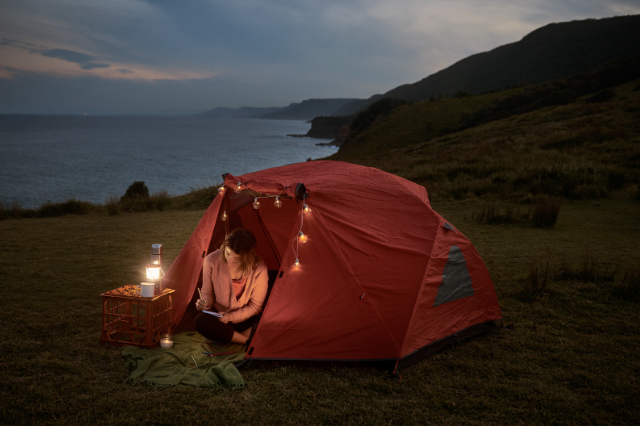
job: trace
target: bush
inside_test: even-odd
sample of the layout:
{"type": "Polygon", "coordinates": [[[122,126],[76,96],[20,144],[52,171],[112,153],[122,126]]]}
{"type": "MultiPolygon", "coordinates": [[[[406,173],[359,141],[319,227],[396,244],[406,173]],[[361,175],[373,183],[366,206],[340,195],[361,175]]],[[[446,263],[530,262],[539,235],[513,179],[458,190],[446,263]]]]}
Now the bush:
{"type": "Polygon", "coordinates": [[[540,265],[540,261],[535,257],[532,258],[530,262],[528,275],[526,283],[527,285],[527,290],[537,293],[546,291],[549,279],[550,264],[551,256],[547,253],[546,259],[540,265]]]}
{"type": "MultiPolygon", "coordinates": [[[[519,210],[514,209],[514,206],[508,205],[502,209],[497,203],[483,207],[477,215],[475,211],[472,214],[472,220],[479,222],[491,224],[508,224],[515,223],[519,217],[523,217],[519,210]]],[[[528,215],[524,215],[525,218],[528,215]]]]}
{"type": "Polygon", "coordinates": [[[61,203],[52,203],[48,201],[39,207],[36,212],[36,217],[40,218],[47,217],[57,217],[67,215],[82,215],[87,214],[95,208],[91,203],[74,199],[70,199],[61,203]]]}
{"type": "Polygon", "coordinates": [[[612,290],[614,295],[624,300],[631,301],[640,301],[640,269],[636,268],[628,268],[622,271],[620,280],[613,285],[612,290]]]}
{"type": "Polygon", "coordinates": [[[408,104],[404,100],[389,98],[384,98],[375,102],[362,112],[358,113],[351,124],[350,128],[353,135],[354,136],[364,131],[382,117],[386,117],[391,111],[400,106],[408,104]]]}
{"type": "Polygon", "coordinates": [[[538,198],[538,200],[533,210],[532,217],[533,225],[537,227],[553,227],[556,223],[560,208],[560,201],[557,199],[552,199],[544,197],[538,198]]]}
{"type": "Polygon", "coordinates": [[[14,202],[9,206],[5,206],[4,203],[0,203],[0,220],[13,219],[27,218],[31,218],[36,217],[36,211],[33,209],[22,209],[18,203],[14,202]]]}
{"type": "Polygon", "coordinates": [[[174,198],[173,202],[174,208],[193,209],[204,209],[208,208],[218,192],[218,188],[222,185],[216,185],[208,187],[190,187],[190,191],[186,194],[181,195],[174,198]]]}
{"type": "Polygon", "coordinates": [[[118,197],[115,195],[110,195],[106,202],[105,203],[106,208],[109,215],[117,215],[120,213],[120,209],[118,197]]]}
{"type": "Polygon", "coordinates": [[[128,198],[149,198],[149,191],[147,187],[143,181],[136,181],[128,187],[125,194],[121,198],[121,202],[128,198]]]}
{"type": "Polygon", "coordinates": [[[610,88],[611,89],[606,89],[601,91],[586,99],[587,104],[588,103],[600,103],[608,101],[612,99],[616,96],[616,92],[615,90],[610,88]]]}
{"type": "Polygon", "coordinates": [[[171,203],[171,199],[165,190],[154,193],[152,196],[145,197],[141,196],[122,198],[119,204],[123,211],[131,213],[143,212],[157,210],[162,211],[171,203]]]}

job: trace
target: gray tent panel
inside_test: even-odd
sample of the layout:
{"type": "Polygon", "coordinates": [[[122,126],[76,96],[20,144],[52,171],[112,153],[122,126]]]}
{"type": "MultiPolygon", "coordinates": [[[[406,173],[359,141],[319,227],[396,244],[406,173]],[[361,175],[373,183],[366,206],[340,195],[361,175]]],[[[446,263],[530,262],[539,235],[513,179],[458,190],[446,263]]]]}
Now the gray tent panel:
{"type": "Polygon", "coordinates": [[[459,247],[453,245],[449,252],[447,263],[444,268],[442,282],[438,289],[438,291],[433,307],[437,306],[441,304],[457,300],[466,297],[474,295],[471,279],[464,256],[459,247]]]}

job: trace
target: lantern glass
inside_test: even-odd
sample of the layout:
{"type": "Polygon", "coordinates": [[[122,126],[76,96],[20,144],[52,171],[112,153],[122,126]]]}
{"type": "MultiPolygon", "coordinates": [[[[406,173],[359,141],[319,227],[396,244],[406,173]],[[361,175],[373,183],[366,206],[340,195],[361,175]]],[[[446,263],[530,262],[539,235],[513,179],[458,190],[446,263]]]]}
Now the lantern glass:
{"type": "Polygon", "coordinates": [[[150,280],[154,281],[158,280],[163,277],[162,268],[158,265],[147,265],[146,270],[146,275],[148,280],[150,280]]]}

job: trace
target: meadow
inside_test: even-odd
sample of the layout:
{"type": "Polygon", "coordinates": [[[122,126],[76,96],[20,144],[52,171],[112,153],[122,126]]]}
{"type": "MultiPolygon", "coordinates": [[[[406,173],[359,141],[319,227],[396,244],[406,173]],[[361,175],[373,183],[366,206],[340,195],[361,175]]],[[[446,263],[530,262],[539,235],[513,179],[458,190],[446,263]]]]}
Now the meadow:
{"type": "Polygon", "coordinates": [[[471,240],[490,270],[504,319],[495,330],[443,350],[402,371],[401,379],[374,365],[363,363],[307,362],[262,362],[241,371],[246,384],[242,389],[167,388],[162,390],[124,384],[129,375],[118,347],[99,345],[102,311],[101,293],[141,281],[152,243],[163,243],[167,265],[175,259],[216,193],[216,187],[198,188],[178,197],[144,191],[96,205],[76,200],[29,209],[0,205],[0,424],[260,424],[271,423],[308,425],[331,424],[640,424],[640,324],[640,255],[637,248],[640,235],[640,80],[609,89],[608,95],[593,103],[591,93],[567,104],[551,106],[456,130],[463,119],[525,92],[527,88],[399,106],[374,127],[365,130],[330,158],[380,168],[426,186],[434,208],[471,240]],[[540,221],[539,205],[554,213],[552,220],[540,221]]]}
{"type": "Polygon", "coordinates": [[[241,371],[247,386],[228,390],[180,387],[155,390],[144,385],[122,384],[129,374],[120,355],[123,348],[99,344],[101,315],[101,292],[141,281],[151,244],[163,243],[168,264],[176,257],[203,214],[203,210],[172,210],[110,215],[101,210],[84,215],[0,221],[0,424],[306,424],[639,424],[640,330],[640,256],[636,248],[640,237],[640,202],[634,199],[634,186],[602,200],[562,200],[557,222],[553,228],[534,227],[528,220],[496,225],[474,219],[487,202],[475,199],[434,201],[433,207],[472,240],[492,275],[506,326],[513,323],[515,331],[499,326],[492,332],[448,348],[404,370],[400,382],[388,372],[364,363],[280,362],[257,363],[241,371]]]}

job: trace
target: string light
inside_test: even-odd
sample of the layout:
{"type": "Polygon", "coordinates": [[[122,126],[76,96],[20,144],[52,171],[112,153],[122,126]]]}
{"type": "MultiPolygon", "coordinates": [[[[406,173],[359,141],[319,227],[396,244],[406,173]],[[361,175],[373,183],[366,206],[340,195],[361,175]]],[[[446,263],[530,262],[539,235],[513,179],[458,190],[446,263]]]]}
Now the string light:
{"type": "Polygon", "coordinates": [[[303,205],[302,209],[305,214],[310,214],[312,210],[310,208],[307,204],[303,204],[303,205]]]}
{"type": "Polygon", "coordinates": [[[235,190],[236,193],[238,193],[242,191],[242,182],[238,181],[237,184],[237,188],[235,190]]]}
{"type": "Polygon", "coordinates": [[[225,190],[225,187],[224,186],[220,186],[218,190],[218,194],[220,194],[220,195],[224,194],[225,190]]]}
{"type": "Polygon", "coordinates": [[[308,237],[301,231],[300,231],[298,236],[298,240],[302,243],[306,243],[308,239],[308,237]]]}
{"type": "Polygon", "coordinates": [[[298,259],[296,259],[294,263],[294,269],[299,269],[300,265],[300,263],[298,259]]]}
{"type": "Polygon", "coordinates": [[[257,210],[258,209],[260,208],[260,203],[257,197],[255,197],[253,204],[253,208],[257,210]]]}
{"type": "Polygon", "coordinates": [[[221,217],[221,219],[224,223],[225,220],[226,222],[228,217],[226,212],[226,211],[227,210],[223,211],[223,213],[221,217]]]}
{"type": "Polygon", "coordinates": [[[279,208],[281,208],[282,204],[283,203],[279,200],[279,196],[276,196],[275,202],[274,203],[274,207],[279,208]]]}

